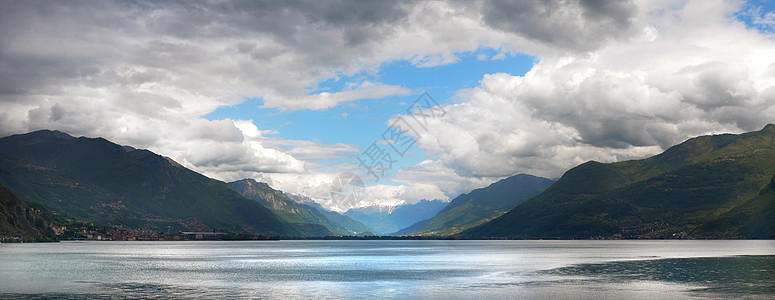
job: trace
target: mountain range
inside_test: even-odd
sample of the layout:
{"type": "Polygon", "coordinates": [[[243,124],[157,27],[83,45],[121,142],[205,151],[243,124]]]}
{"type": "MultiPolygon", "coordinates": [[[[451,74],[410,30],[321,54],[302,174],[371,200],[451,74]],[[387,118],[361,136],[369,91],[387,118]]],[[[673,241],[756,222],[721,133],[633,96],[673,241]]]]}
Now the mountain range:
{"type": "Polygon", "coordinates": [[[39,204],[54,212],[107,227],[118,226],[159,231],[218,231],[293,236],[322,236],[330,233],[325,227],[317,224],[294,224],[283,222],[270,210],[255,201],[244,197],[224,182],[209,178],[190,170],[171,160],[149,151],[120,146],[101,138],[76,138],[61,132],[44,130],[31,133],[0,138],[0,183],[22,199],[39,204]]]}
{"type": "Polygon", "coordinates": [[[431,218],[448,205],[448,202],[437,200],[422,200],[416,203],[399,205],[391,207],[376,205],[349,209],[343,215],[358,221],[366,225],[371,228],[373,233],[380,235],[391,235],[400,230],[417,222],[431,218]]]}
{"type": "Polygon", "coordinates": [[[697,238],[773,238],[773,210],[775,206],[772,181],[775,174],[775,125],[769,125],[759,131],[740,134],[727,134],[697,137],[670,148],[658,155],[645,159],[611,163],[587,162],[566,172],[561,178],[542,193],[492,221],[460,233],[460,237],[489,238],[672,238],[678,237],[697,238]]]}
{"type": "Polygon", "coordinates": [[[428,200],[394,207],[374,206],[351,209],[341,215],[299,195],[288,195],[250,178],[226,184],[190,170],[172,160],[149,151],[115,144],[102,138],[77,138],[61,132],[46,130],[0,138],[0,238],[14,237],[31,240],[52,240],[51,215],[89,222],[100,226],[151,230],[159,232],[212,231],[304,237],[359,235],[449,236],[463,238],[560,238],[564,239],[613,238],[775,238],[775,125],[768,125],[759,131],[740,134],[724,134],[692,138],[653,157],[613,163],[587,162],[569,170],[557,181],[524,174],[516,175],[454,198],[451,202],[428,200]]]}
{"type": "Polygon", "coordinates": [[[323,225],[330,231],[339,235],[354,235],[365,232],[369,232],[371,229],[363,224],[346,216],[325,209],[319,205],[299,203],[284,193],[271,188],[268,184],[250,179],[244,179],[229,183],[229,184],[244,196],[250,199],[255,200],[266,207],[271,209],[279,218],[285,222],[300,224],[306,223],[323,225]]]}
{"type": "Polygon", "coordinates": [[[451,201],[448,205],[432,218],[421,221],[401,230],[395,234],[399,235],[422,235],[439,236],[456,234],[470,228],[487,222],[503,214],[540,193],[555,181],[548,179],[525,174],[519,174],[496,182],[487,187],[475,190],[467,194],[462,194],[451,201]]]}

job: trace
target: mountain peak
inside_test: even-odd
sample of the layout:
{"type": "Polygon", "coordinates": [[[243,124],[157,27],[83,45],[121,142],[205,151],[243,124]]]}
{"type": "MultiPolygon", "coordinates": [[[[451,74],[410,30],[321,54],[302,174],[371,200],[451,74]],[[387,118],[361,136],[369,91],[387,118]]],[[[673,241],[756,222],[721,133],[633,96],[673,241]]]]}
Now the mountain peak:
{"type": "Polygon", "coordinates": [[[455,198],[432,218],[423,220],[401,230],[396,233],[402,235],[406,234],[419,235],[441,235],[454,234],[483,223],[494,218],[538,194],[555,181],[527,174],[517,174],[510,177],[503,179],[483,188],[476,189],[467,194],[463,194],[455,198]]]}
{"type": "Polygon", "coordinates": [[[30,133],[41,137],[46,137],[64,139],[74,139],[74,137],[66,133],[56,130],[40,130],[38,131],[30,133]]]}
{"type": "Polygon", "coordinates": [[[259,182],[255,180],[252,178],[247,178],[245,179],[244,179],[233,182],[233,184],[236,184],[241,183],[246,185],[250,187],[255,187],[259,189],[265,190],[267,189],[275,191],[274,190],[274,189],[270,187],[267,183],[263,182],[259,182]]]}
{"type": "Polygon", "coordinates": [[[0,138],[0,162],[4,172],[0,172],[0,182],[13,192],[52,211],[106,227],[121,226],[163,231],[171,230],[211,231],[215,230],[238,233],[303,235],[314,230],[282,222],[268,209],[252,200],[245,198],[224,183],[184,168],[175,168],[170,160],[150,151],[124,147],[102,138],[73,137],[57,131],[44,130],[22,135],[0,138]]]}
{"type": "Polygon", "coordinates": [[[177,162],[172,159],[172,158],[165,156],[162,157],[169,162],[172,166],[177,167],[183,168],[183,166],[177,162]]]}
{"type": "Polygon", "coordinates": [[[55,130],[49,130],[45,129],[31,132],[24,134],[16,134],[9,137],[14,137],[18,138],[23,137],[29,138],[46,139],[61,139],[68,140],[75,139],[75,137],[63,132],[55,130]]]}
{"type": "Polygon", "coordinates": [[[567,171],[560,180],[545,191],[490,222],[463,232],[462,236],[477,237],[557,238],[670,238],[681,232],[702,238],[771,237],[770,231],[762,231],[768,223],[764,221],[744,224],[735,220],[758,216],[759,220],[769,220],[764,210],[772,208],[767,188],[775,173],[775,125],[767,125],[761,131],[738,134],[724,134],[695,137],[668,149],[663,153],[644,159],[605,164],[589,162],[567,171]]]}

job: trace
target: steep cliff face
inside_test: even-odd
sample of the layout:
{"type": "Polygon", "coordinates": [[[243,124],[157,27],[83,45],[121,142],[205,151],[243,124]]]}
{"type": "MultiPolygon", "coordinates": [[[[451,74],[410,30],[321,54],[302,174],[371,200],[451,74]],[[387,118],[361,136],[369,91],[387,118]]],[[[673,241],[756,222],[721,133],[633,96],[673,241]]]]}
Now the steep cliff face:
{"type": "Polygon", "coordinates": [[[0,241],[56,241],[56,235],[50,224],[50,220],[46,218],[47,212],[40,208],[34,208],[19,198],[10,191],[4,187],[0,185],[0,241]]]}

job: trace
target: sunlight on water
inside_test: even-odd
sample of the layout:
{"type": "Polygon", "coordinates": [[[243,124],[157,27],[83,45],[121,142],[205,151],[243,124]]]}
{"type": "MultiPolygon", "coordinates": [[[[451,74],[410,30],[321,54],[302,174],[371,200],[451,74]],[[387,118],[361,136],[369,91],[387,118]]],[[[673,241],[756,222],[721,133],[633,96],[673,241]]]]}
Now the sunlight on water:
{"type": "Polygon", "coordinates": [[[281,241],[277,242],[69,242],[46,244],[2,244],[0,250],[0,298],[102,298],[112,296],[135,298],[417,298],[481,297],[496,298],[657,298],[732,297],[773,298],[775,290],[775,241],[281,241]]]}

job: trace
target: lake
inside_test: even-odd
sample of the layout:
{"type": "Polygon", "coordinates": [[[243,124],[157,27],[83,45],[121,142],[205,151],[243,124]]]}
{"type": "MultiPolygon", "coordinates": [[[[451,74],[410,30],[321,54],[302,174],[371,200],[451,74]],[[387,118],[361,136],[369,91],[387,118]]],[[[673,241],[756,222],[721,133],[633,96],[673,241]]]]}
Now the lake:
{"type": "Polygon", "coordinates": [[[325,241],[96,242],[98,241],[0,245],[0,298],[168,298],[434,298],[525,298],[576,299],[581,298],[624,299],[739,298],[775,299],[775,241],[706,241],[702,240],[634,241],[461,241],[384,240],[325,241]]]}

